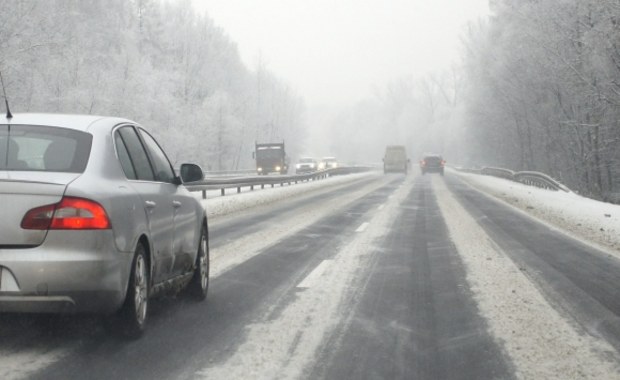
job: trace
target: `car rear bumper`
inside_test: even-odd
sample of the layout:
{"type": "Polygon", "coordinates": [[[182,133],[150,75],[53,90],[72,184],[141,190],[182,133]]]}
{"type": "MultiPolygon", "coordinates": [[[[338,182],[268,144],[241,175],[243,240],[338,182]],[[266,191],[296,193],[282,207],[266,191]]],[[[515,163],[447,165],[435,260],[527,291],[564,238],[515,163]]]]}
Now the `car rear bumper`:
{"type": "Polygon", "coordinates": [[[434,173],[440,173],[444,171],[444,168],[442,167],[430,167],[426,166],[428,167],[423,167],[422,170],[423,172],[434,173]]]}
{"type": "Polygon", "coordinates": [[[118,252],[113,242],[111,230],[100,231],[60,231],[50,232],[42,246],[32,248],[18,249],[14,248],[8,249],[0,248],[0,312],[71,312],[110,313],[118,309],[124,301],[133,254],[118,252]]]}

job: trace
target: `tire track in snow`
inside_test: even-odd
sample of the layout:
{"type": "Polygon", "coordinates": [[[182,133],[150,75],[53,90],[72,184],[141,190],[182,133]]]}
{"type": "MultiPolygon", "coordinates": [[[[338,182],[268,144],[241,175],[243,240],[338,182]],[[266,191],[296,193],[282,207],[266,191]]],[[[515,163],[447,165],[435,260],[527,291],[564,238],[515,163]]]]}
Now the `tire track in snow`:
{"type": "Polygon", "coordinates": [[[271,319],[266,315],[258,322],[248,327],[247,339],[226,362],[197,371],[194,377],[209,379],[251,378],[262,379],[297,379],[303,377],[305,368],[314,361],[316,351],[321,345],[326,335],[336,327],[342,317],[339,312],[339,308],[347,294],[347,288],[372,258],[373,242],[388,233],[399,205],[409,193],[413,175],[406,180],[406,186],[400,187],[382,211],[377,212],[363,234],[355,234],[353,240],[344,247],[333,259],[333,264],[328,267],[315,285],[298,292],[296,299],[287,306],[276,319],[271,319]]]}

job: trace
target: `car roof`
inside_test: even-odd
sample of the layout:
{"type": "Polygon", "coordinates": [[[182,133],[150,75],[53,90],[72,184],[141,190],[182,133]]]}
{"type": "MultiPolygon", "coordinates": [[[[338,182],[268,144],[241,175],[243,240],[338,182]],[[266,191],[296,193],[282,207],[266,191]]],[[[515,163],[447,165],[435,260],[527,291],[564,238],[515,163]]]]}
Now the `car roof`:
{"type": "Polygon", "coordinates": [[[129,123],[136,124],[128,119],[93,115],[65,114],[43,113],[14,113],[12,119],[0,118],[0,124],[29,125],[55,126],[83,131],[88,131],[91,126],[97,122],[105,120],[105,121],[114,124],[129,123]]]}

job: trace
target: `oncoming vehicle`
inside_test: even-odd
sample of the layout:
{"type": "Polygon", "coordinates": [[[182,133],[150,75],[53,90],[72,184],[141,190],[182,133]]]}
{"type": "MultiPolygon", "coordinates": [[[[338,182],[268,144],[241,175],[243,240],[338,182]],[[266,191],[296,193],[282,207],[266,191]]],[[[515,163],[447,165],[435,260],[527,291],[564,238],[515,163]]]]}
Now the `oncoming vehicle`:
{"type": "Polygon", "coordinates": [[[443,156],[437,155],[426,155],[420,162],[420,166],[422,174],[431,173],[440,173],[443,177],[444,173],[445,162],[442,157],[443,156]]]}
{"type": "Polygon", "coordinates": [[[310,173],[316,171],[318,167],[318,165],[315,159],[314,158],[306,157],[302,157],[304,158],[300,158],[300,159],[296,165],[296,173],[299,174],[306,173],[310,173]]]}
{"type": "Polygon", "coordinates": [[[55,313],[99,313],[109,316],[110,325],[130,337],[140,337],[147,321],[149,298],[161,293],[178,291],[185,288],[198,300],[206,299],[209,280],[209,259],[207,217],[204,209],[182,183],[204,179],[201,167],[185,163],[181,167],[182,178],[176,175],[166,155],[152,136],[140,125],[126,119],[83,115],[18,114],[0,122],[0,202],[2,206],[0,225],[0,312],[55,313]]]}
{"type": "Polygon", "coordinates": [[[323,170],[337,168],[338,166],[338,162],[336,158],[334,157],[323,157],[323,158],[319,165],[319,169],[323,170]]]}
{"type": "Polygon", "coordinates": [[[387,146],[383,160],[384,166],[384,173],[395,172],[401,172],[407,174],[408,170],[409,158],[408,160],[405,146],[399,145],[391,145],[387,146]]]}
{"type": "Polygon", "coordinates": [[[255,143],[255,152],[253,152],[253,157],[256,161],[256,169],[258,175],[266,175],[275,172],[281,174],[288,174],[288,158],[285,151],[284,143],[255,143]]]}

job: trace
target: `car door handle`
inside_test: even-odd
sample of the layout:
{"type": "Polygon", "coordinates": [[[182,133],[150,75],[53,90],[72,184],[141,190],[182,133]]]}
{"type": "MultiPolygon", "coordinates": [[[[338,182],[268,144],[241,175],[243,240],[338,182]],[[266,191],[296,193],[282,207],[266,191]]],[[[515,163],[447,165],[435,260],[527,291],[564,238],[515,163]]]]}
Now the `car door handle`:
{"type": "Polygon", "coordinates": [[[146,208],[151,209],[155,208],[156,206],[156,202],[152,201],[145,201],[146,208]]]}
{"type": "Polygon", "coordinates": [[[181,207],[182,203],[179,201],[173,201],[172,203],[174,208],[178,208],[181,207]]]}

